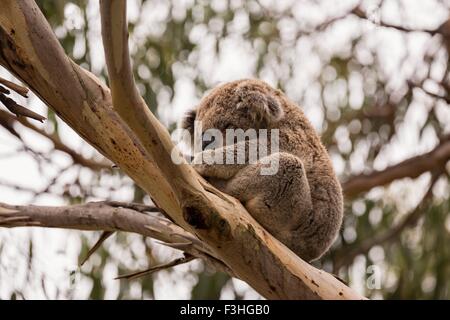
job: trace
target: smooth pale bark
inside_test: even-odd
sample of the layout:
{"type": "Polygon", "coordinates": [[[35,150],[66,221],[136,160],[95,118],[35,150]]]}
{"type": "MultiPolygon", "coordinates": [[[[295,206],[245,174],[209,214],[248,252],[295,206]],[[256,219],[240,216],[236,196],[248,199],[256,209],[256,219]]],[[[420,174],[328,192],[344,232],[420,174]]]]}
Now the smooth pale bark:
{"type": "Polygon", "coordinates": [[[261,227],[237,200],[218,191],[209,185],[187,164],[177,166],[171,160],[170,156],[173,146],[167,131],[150,112],[141,98],[137,98],[129,67],[127,36],[123,1],[115,0],[102,3],[103,18],[103,35],[110,38],[105,38],[108,64],[114,94],[112,98],[109,90],[94,76],[76,65],[67,57],[37,5],[31,0],[0,0],[0,63],[24,82],[66,122],[87,141],[108,158],[115,163],[152,197],[156,204],[168,214],[180,227],[195,235],[208,246],[214,255],[233,271],[236,276],[245,281],[263,296],[270,299],[364,299],[362,297],[329,274],[313,267],[298,257],[261,227]]]}

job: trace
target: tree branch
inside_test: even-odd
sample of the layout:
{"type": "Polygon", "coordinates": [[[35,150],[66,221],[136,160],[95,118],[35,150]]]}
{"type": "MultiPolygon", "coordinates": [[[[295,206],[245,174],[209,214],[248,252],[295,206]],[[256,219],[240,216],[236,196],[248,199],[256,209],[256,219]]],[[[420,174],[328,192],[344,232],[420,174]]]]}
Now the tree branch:
{"type": "Polygon", "coordinates": [[[395,180],[408,177],[411,178],[415,178],[426,172],[442,167],[450,160],[450,134],[442,139],[440,143],[431,151],[422,155],[416,156],[403,161],[397,164],[380,171],[375,171],[369,174],[363,174],[349,178],[347,181],[342,184],[343,189],[346,196],[352,197],[369,190],[377,186],[383,186],[395,180]]]}
{"type": "Polygon", "coordinates": [[[154,266],[146,270],[132,273],[119,276],[114,279],[134,279],[152,274],[158,271],[173,267],[178,265],[187,263],[197,258],[193,256],[186,256],[188,257],[184,257],[178,258],[170,262],[154,266]]]}
{"type": "Polygon", "coordinates": [[[40,122],[43,122],[46,118],[22,106],[18,104],[12,99],[6,96],[7,93],[0,93],[0,102],[11,112],[17,115],[34,119],[40,122]]]}
{"type": "Polygon", "coordinates": [[[336,273],[342,266],[350,264],[356,256],[367,253],[372,247],[388,242],[393,241],[399,237],[404,229],[415,225],[426,210],[427,207],[432,198],[432,190],[442,171],[437,168],[438,171],[433,172],[429,187],[419,204],[397,224],[386,231],[385,232],[366,239],[355,248],[351,250],[345,248],[346,252],[338,256],[337,260],[334,263],[334,269],[336,273]]]}
{"type": "Polygon", "coordinates": [[[230,269],[211,255],[212,251],[201,241],[196,237],[164,218],[150,215],[131,209],[109,205],[108,202],[94,202],[89,204],[57,207],[36,206],[32,205],[22,206],[0,203],[0,227],[12,228],[33,226],[38,227],[71,229],[93,231],[123,231],[135,233],[162,241],[164,245],[176,248],[196,257],[201,258],[219,270],[230,273],[230,269]]]}
{"type": "Polygon", "coordinates": [[[436,30],[422,29],[412,29],[397,25],[393,25],[382,21],[378,21],[376,22],[369,18],[365,12],[358,6],[354,9],[353,9],[351,13],[362,19],[368,20],[369,21],[379,26],[398,30],[404,32],[422,32],[427,33],[431,35],[436,35],[434,34],[440,33],[440,28],[434,29],[436,30]]]}
{"type": "MultiPolygon", "coordinates": [[[[165,200],[168,194],[177,193],[174,197],[178,199],[184,196],[185,186],[180,186],[181,179],[184,185],[193,185],[197,189],[202,188],[198,180],[191,177],[196,174],[192,168],[185,163],[178,165],[174,164],[171,158],[171,154],[174,147],[167,129],[155,118],[137,90],[133,76],[128,46],[128,33],[126,15],[126,1],[122,0],[108,1],[100,1],[102,28],[102,36],[111,89],[112,100],[114,108],[126,124],[133,130],[146,153],[158,166],[165,178],[160,181],[161,185],[158,191],[161,195],[152,194],[156,199],[160,196],[165,200]]],[[[186,224],[184,220],[179,221],[181,225],[186,224]]],[[[168,201],[173,203],[173,198],[168,201]]]]}
{"type": "Polygon", "coordinates": [[[22,86],[14,83],[5,79],[1,77],[0,78],[0,84],[1,84],[14,91],[22,96],[26,98],[28,97],[28,92],[29,92],[28,88],[22,86]]]}

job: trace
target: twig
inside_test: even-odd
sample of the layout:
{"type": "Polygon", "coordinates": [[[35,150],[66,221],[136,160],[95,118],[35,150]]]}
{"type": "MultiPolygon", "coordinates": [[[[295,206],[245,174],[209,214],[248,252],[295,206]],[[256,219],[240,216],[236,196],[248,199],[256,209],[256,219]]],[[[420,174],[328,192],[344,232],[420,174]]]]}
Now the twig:
{"type": "MultiPolygon", "coordinates": [[[[144,213],[145,212],[161,212],[154,206],[137,203],[130,203],[115,201],[105,201],[98,203],[103,203],[112,207],[121,208],[126,208],[130,209],[144,213]]],[[[92,255],[114,232],[110,231],[103,231],[100,237],[94,245],[88,252],[81,262],[80,266],[84,265],[84,264],[92,255]]],[[[172,247],[179,250],[184,250],[184,249],[172,247]]],[[[192,245],[191,241],[188,245],[192,245]]],[[[154,229],[153,231],[159,231],[154,229]]]]}
{"type": "Polygon", "coordinates": [[[22,106],[18,104],[12,99],[5,96],[4,94],[0,94],[0,101],[4,104],[7,109],[18,116],[22,116],[34,119],[38,121],[43,122],[46,118],[22,106]]]}
{"type": "Polygon", "coordinates": [[[370,22],[380,26],[383,27],[395,29],[404,32],[423,32],[431,34],[429,35],[434,35],[440,32],[439,28],[433,30],[425,29],[412,29],[397,25],[393,25],[382,21],[376,22],[369,18],[365,12],[359,7],[359,6],[354,9],[353,9],[351,13],[362,19],[364,19],[370,21],[370,22]]]}
{"type": "Polygon", "coordinates": [[[115,232],[112,231],[103,231],[100,237],[94,245],[88,252],[81,262],[79,266],[83,266],[85,263],[92,255],[104,242],[107,239],[115,232]]]}
{"type": "Polygon", "coordinates": [[[1,77],[0,78],[0,84],[4,85],[5,86],[14,91],[20,95],[26,98],[28,97],[28,95],[29,89],[23,86],[16,84],[1,77]]]}
{"type": "Polygon", "coordinates": [[[132,273],[119,276],[115,278],[116,280],[121,279],[128,279],[130,280],[149,275],[159,271],[179,265],[187,263],[195,259],[196,259],[196,257],[188,255],[183,257],[179,258],[167,263],[158,265],[142,271],[132,273]]]}

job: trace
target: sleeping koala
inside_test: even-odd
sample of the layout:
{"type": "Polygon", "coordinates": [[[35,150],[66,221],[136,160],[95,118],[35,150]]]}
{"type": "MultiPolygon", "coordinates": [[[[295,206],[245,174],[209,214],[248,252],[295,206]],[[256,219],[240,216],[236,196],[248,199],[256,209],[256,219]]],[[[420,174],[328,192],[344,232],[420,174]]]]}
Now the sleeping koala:
{"type": "Polygon", "coordinates": [[[183,122],[183,127],[194,134],[194,124],[201,123],[202,133],[214,128],[223,135],[224,145],[212,148],[203,141],[202,150],[194,155],[194,167],[199,173],[220,190],[231,195],[241,201],[251,215],[269,232],[303,259],[310,261],[320,258],[328,249],[335,239],[342,223],[343,211],[343,200],[341,188],[333,170],[329,157],[317,134],[299,107],[292,102],[280,91],[259,80],[239,80],[222,85],[216,88],[202,100],[197,108],[189,112],[183,122]],[[268,153],[256,161],[250,161],[251,151],[261,137],[239,141],[226,139],[227,129],[257,130],[266,129],[268,134],[277,131],[277,148],[272,148],[273,140],[266,139],[268,153]],[[262,169],[276,160],[277,170],[272,174],[262,174],[262,169]],[[244,150],[244,161],[239,161],[238,154],[244,150]],[[205,159],[223,159],[213,163],[200,160],[205,159]],[[231,157],[234,161],[227,161],[231,157]]]}

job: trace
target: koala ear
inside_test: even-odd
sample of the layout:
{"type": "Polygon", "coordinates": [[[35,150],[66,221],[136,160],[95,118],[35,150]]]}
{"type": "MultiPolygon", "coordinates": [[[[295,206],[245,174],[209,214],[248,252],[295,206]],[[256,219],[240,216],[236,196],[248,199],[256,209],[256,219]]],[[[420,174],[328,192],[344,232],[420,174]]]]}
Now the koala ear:
{"type": "Polygon", "coordinates": [[[237,106],[238,109],[245,109],[251,115],[255,122],[260,122],[265,121],[268,123],[273,123],[279,121],[283,117],[284,113],[281,104],[276,97],[244,86],[239,88],[236,93],[238,97],[237,106]]]}
{"type": "Polygon", "coordinates": [[[273,96],[266,96],[267,102],[267,106],[268,112],[274,121],[278,121],[279,120],[283,117],[284,113],[280,103],[277,97],[273,96]]]}
{"type": "Polygon", "coordinates": [[[189,130],[190,133],[194,132],[194,124],[196,117],[197,112],[195,108],[194,110],[191,110],[186,113],[182,122],[182,128],[185,129],[189,130]]]}

